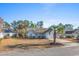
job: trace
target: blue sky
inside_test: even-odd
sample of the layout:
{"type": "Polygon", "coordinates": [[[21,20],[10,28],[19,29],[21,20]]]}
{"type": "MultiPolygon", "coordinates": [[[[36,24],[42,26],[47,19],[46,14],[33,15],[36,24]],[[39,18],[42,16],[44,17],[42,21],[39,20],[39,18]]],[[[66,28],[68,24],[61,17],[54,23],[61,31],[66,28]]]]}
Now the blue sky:
{"type": "Polygon", "coordinates": [[[0,4],[0,17],[1,17],[6,21],[10,23],[14,20],[21,20],[26,19],[30,21],[32,21],[36,23],[38,21],[42,21],[40,20],[44,21],[44,27],[49,27],[51,25],[60,23],[60,22],[64,24],[69,24],[67,23],[72,24],[76,27],[79,26],[79,4],[67,4],[69,3],[65,4],[67,3],[63,4],[65,3],[61,4],[58,4],[54,3],[50,4],[49,2],[49,4],[47,3],[41,4],[43,3],[35,3],[37,4],[33,3],[25,3],[21,4],[23,3],[16,4],[18,3],[14,4],[9,3],[8,5],[8,3],[6,4],[7,3],[2,4],[4,3],[0,4]]]}

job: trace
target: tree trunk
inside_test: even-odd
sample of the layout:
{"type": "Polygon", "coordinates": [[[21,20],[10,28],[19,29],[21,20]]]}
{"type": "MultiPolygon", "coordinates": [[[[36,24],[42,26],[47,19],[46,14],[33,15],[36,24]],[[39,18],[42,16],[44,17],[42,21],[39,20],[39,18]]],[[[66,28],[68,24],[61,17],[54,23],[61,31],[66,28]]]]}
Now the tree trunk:
{"type": "Polygon", "coordinates": [[[54,28],[54,35],[53,33],[54,40],[53,42],[55,45],[56,41],[56,30],[54,28]]]}

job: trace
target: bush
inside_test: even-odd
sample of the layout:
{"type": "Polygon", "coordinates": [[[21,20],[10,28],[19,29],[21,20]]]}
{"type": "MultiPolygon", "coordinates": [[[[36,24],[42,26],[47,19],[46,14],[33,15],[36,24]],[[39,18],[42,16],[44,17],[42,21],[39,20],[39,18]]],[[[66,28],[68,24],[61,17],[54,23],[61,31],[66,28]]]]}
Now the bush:
{"type": "Polygon", "coordinates": [[[4,39],[6,39],[10,37],[8,33],[7,35],[4,36],[4,39]]]}
{"type": "Polygon", "coordinates": [[[78,39],[79,39],[79,35],[75,38],[78,39]]]}
{"type": "Polygon", "coordinates": [[[66,36],[66,38],[73,38],[75,36],[66,36]]]}

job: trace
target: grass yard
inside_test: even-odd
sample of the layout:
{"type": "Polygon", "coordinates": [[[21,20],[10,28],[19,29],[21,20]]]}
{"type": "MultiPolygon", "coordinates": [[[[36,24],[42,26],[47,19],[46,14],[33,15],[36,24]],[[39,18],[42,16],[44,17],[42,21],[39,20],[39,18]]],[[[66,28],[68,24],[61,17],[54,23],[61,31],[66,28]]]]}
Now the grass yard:
{"type": "Polygon", "coordinates": [[[5,51],[9,50],[7,51],[18,48],[23,49],[27,49],[28,47],[37,48],[49,48],[55,46],[61,46],[62,45],[63,47],[63,44],[50,45],[51,41],[50,41],[46,39],[15,39],[9,38],[11,39],[2,39],[0,42],[0,51],[5,51]]]}

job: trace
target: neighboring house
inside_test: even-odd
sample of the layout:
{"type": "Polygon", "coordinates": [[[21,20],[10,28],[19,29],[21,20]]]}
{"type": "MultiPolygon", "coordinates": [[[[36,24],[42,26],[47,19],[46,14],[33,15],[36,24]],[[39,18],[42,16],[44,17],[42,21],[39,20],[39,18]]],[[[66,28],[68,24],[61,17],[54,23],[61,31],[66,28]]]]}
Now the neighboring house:
{"type": "Polygon", "coordinates": [[[10,29],[5,29],[4,31],[0,32],[0,38],[4,38],[6,36],[12,37],[15,33],[10,29]]]}
{"type": "Polygon", "coordinates": [[[15,33],[10,29],[5,29],[3,32],[4,36],[5,36],[9,35],[7,36],[12,37],[15,33]]]}
{"type": "Polygon", "coordinates": [[[29,28],[28,31],[27,35],[29,39],[30,38],[44,38],[44,33],[47,29],[46,28],[42,28],[38,29],[39,28],[32,29],[34,28],[29,28]]]}
{"type": "Polygon", "coordinates": [[[73,37],[74,39],[79,38],[79,29],[76,29],[72,31],[65,31],[64,35],[65,39],[67,37],[73,37]]]}
{"type": "Polygon", "coordinates": [[[79,29],[75,29],[74,32],[74,38],[76,38],[74,39],[79,38],[79,29]]]}
{"type": "Polygon", "coordinates": [[[42,38],[45,39],[43,38],[52,39],[53,37],[53,31],[54,30],[45,28],[42,28],[38,29],[29,29],[27,35],[29,38],[42,38]]]}
{"type": "Polygon", "coordinates": [[[64,36],[65,38],[74,37],[74,31],[65,31],[64,36]]]}
{"type": "Polygon", "coordinates": [[[29,29],[27,33],[26,34],[28,38],[36,38],[36,35],[33,29],[29,29]]]}
{"type": "Polygon", "coordinates": [[[74,35],[74,31],[72,27],[73,26],[68,25],[66,27],[65,25],[64,32],[64,36],[63,34],[64,38],[70,37],[73,37],[74,35]]]}

